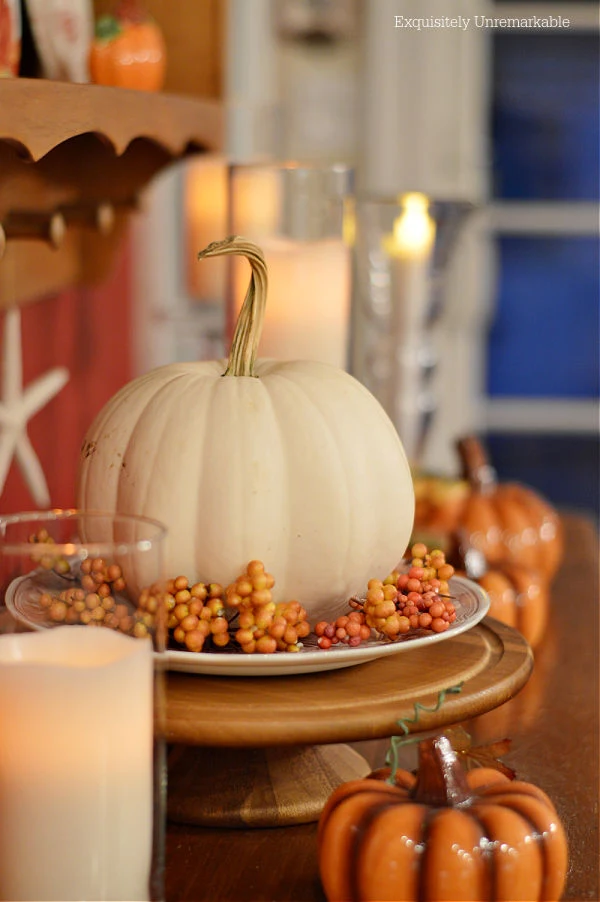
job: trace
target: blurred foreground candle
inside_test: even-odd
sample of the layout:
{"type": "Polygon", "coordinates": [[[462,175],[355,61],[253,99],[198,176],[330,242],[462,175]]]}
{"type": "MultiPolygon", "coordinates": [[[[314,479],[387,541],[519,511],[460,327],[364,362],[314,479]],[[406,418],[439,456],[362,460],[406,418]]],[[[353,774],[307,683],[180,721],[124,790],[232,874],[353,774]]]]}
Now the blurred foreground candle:
{"type": "Polygon", "coordinates": [[[103,900],[148,900],[153,834],[153,652],[151,641],[129,638],[107,629],[65,625],[56,629],[0,636],[0,900],[103,900]]]}
{"type": "MultiPolygon", "coordinates": [[[[232,166],[230,173],[230,233],[241,234],[256,242],[263,249],[268,269],[269,287],[263,331],[258,356],[277,359],[313,359],[347,370],[351,285],[351,252],[345,237],[348,199],[351,188],[351,171],[343,166],[324,166],[282,163],[232,166]]],[[[247,263],[230,257],[232,269],[229,324],[229,339],[248,284],[247,263]]]]}

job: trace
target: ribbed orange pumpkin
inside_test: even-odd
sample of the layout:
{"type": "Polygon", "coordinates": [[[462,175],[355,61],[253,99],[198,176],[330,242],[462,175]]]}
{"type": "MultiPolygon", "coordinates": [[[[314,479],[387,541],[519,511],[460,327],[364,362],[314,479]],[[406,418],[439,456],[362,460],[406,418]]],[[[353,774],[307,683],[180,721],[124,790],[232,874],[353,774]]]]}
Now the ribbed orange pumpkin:
{"type": "Polygon", "coordinates": [[[322,883],[329,902],[403,902],[407,900],[456,900],[472,902],[513,900],[557,902],[563,892],[568,856],[565,833],[552,802],[543,791],[528,782],[512,781],[493,769],[481,768],[465,773],[447,737],[441,736],[420,742],[418,776],[398,769],[393,785],[381,779],[362,779],[343,784],[329,797],[318,825],[319,865],[322,883]]]}
{"type": "Polygon", "coordinates": [[[447,558],[453,564],[458,575],[464,575],[476,581],[487,593],[490,599],[489,615],[518,630],[533,647],[537,646],[545,634],[549,618],[550,596],[547,579],[537,571],[525,566],[505,561],[500,561],[490,567],[481,552],[468,545],[471,537],[459,530],[452,537],[452,542],[448,543],[447,558]]]}
{"type": "Polygon", "coordinates": [[[479,549],[490,564],[505,560],[535,569],[548,580],[552,578],[561,562],[563,551],[563,538],[560,519],[555,509],[530,487],[514,483],[498,482],[495,470],[490,464],[482,445],[476,437],[466,437],[458,443],[465,476],[472,487],[460,516],[460,526],[469,536],[470,544],[479,549]]]}
{"type": "Polygon", "coordinates": [[[457,575],[466,576],[479,584],[488,593],[490,600],[489,615],[518,630],[533,648],[538,645],[546,632],[550,608],[550,594],[548,579],[536,569],[501,559],[491,566],[486,560],[482,552],[471,544],[472,537],[467,530],[460,528],[451,533],[413,533],[411,541],[421,540],[444,551],[447,561],[453,565],[457,575]]]}
{"type": "Polygon", "coordinates": [[[516,564],[500,562],[494,567],[490,568],[476,580],[488,593],[490,600],[489,615],[517,629],[533,647],[537,646],[545,633],[548,619],[549,607],[549,592],[546,581],[535,570],[516,564]]]}

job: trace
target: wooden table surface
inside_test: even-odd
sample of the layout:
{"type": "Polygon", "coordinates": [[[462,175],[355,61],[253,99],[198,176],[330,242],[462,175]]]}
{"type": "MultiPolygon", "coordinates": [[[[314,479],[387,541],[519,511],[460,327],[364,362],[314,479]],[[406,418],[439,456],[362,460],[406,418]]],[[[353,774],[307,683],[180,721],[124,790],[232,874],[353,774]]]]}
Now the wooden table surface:
{"type": "MultiPolygon", "coordinates": [[[[564,900],[600,900],[598,825],[599,772],[598,647],[598,536],[593,524],[580,516],[565,516],[566,557],[553,586],[551,614],[548,631],[536,653],[533,674],[519,695],[497,708],[465,723],[475,742],[511,737],[511,750],[504,760],[516,770],[518,777],[538,784],[551,796],[565,825],[570,844],[570,866],[564,900]]],[[[230,829],[168,823],[166,859],[166,902],[324,902],[317,871],[316,823],[272,828],[230,829]]],[[[352,744],[374,767],[383,765],[389,743],[385,738],[352,744]]]]}

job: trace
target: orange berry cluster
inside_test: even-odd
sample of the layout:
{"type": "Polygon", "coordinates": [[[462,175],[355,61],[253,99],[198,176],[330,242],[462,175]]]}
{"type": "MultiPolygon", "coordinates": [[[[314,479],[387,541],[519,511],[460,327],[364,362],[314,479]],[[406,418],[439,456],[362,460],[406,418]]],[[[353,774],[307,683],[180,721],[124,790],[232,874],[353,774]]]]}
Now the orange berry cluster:
{"type": "Polygon", "coordinates": [[[102,557],[84,559],[80,565],[81,576],[80,580],[83,590],[96,592],[101,596],[124,591],[126,584],[120,565],[116,564],[107,564],[102,557]]]}
{"type": "Polygon", "coordinates": [[[165,603],[168,628],[175,642],[184,646],[188,651],[197,652],[202,650],[207,639],[212,637],[212,642],[218,649],[229,644],[229,623],[226,616],[223,601],[223,587],[219,584],[206,584],[199,582],[190,585],[186,576],[178,576],[177,578],[168,580],[164,588],[154,585],[143,589],[138,599],[138,609],[152,617],[156,615],[160,604],[165,603]]]}
{"type": "Polygon", "coordinates": [[[443,632],[457,619],[455,607],[449,595],[449,580],[454,573],[454,568],[446,562],[444,552],[438,549],[429,552],[423,543],[415,543],[411,549],[412,562],[405,572],[394,571],[383,581],[373,579],[369,581],[363,608],[366,618],[366,623],[378,633],[392,639],[416,630],[443,632]]]}
{"type": "Polygon", "coordinates": [[[306,611],[297,600],[274,603],[271,590],[275,584],[274,577],[265,571],[263,562],[254,559],[247,565],[246,572],[239,576],[226,590],[225,601],[227,607],[238,610],[237,627],[234,637],[244,653],[273,653],[277,651],[298,652],[302,646],[301,640],[307,636],[311,630],[306,611]]]}
{"type": "Polygon", "coordinates": [[[314,630],[319,648],[326,650],[340,643],[353,647],[360,645],[362,641],[369,639],[371,635],[371,627],[367,624],[364,612],[356,610],[348,614],[340,616],[333,622],[321,621],[317,623],[314,630]]]}
{"type": "MultiPolygon", "coordinates": [[[[49,570],[54,570],[58,573],[63,575],[69,573],[71,568],[68,559],[61,555],[53,555],[50,549],[43,548],[35,551],[32,555],[32,560],[34,560],[43,568],[49,570]]],[[[32,544],[41,544],[45,546],[56,544],[53,538],[45,528],[41,528],[28,537],[28,542],[32,544]]]]}
{"type": "Polygon", "coordinates": [[[174,642],[192,652],[238,647],[245,653],[272,653],[278,651],[293,652],[301,650],[301,640],[311,633],[306,610],[296,601],[274,603],[271,590],[275,583],[274,577],[266,571],[262,561],[253,560],[236,580],[224,589],[222,584],[197,582],[191,585],[184,575],[168,581],[162,599],[160,587],[154,585],[142,590],[138,600],[138,609],[154,617],[160,603],[165,602],[167,613],[167,626],[174,642]]]}
{"type": "Polygon", "coordinates": [[[120,566],[116,564],[108,565],[102,558],[84,559],[80,566],[81,574],[79,585],[74,585],[55,593],[46,591],[40,595],[39,603],[47,618],[54,623],[77,624],[108,627],[139,637],[147,636],[152,623],[148,619],[133,613],[127,604],[117,601],[115,594],[125,589],[125,583],[120,566]]]}
{"type": "Polygon", "coordinates": [[[104,626],[119,630],[127,634],[133,634],[136,621],[128,605],[116,602],[115,598],[111,595],[100,596],[97,592],[87,592],[79,587],[71,587],[60,591],[56,594],[45,592],[40,595],[39,602],[46,615],[47,619],[55,623],[76,624],[95,626],[104,626]]]}
{"type": "MultiPolygon", "coordinates": [[[[186,576],[180,575],[161,586],[155,584],[143,589],[134,605],[124,603],[117,595],[127,590],[121,567],[98,558],[84,560],[80,566],[79,582],[57,593],[45,592],[40,596],[40,604],[48,619],[56,623],[77,623],[109,627],[137,637],[146,637],[152,632],[159,609],[164,605],[169,634],[173,642],[191,652],[237,650],[247,653],[299,652],[311,630],[306,611],[297,600],[275,603],[272,596],[275,580],[260,560],[250,560],[244,572],[225,588],[219,583],[190,582],[186,576]]],[[[449,593],[449,581],[455,571],[440,549],[429,551],[423,543],[415,543],[410,550],[411,560],[402,571],[393,571],[385,580],[369,579],[365,598],[350,599],[348,612],[330,622],[321,620],[314,628],[318,647],[324,650],[341,645],[355,647],[373,637],[394,640],[415,631],[444,632],[456,620],[456,611],[449,593]]],[[[72,569],[66,559],[44,553],[35,557],[42,566],[64,574],[72,569]]],[[[52,544],[52,539],[44,529],[29,538],[32,543],[52,544]]]]}

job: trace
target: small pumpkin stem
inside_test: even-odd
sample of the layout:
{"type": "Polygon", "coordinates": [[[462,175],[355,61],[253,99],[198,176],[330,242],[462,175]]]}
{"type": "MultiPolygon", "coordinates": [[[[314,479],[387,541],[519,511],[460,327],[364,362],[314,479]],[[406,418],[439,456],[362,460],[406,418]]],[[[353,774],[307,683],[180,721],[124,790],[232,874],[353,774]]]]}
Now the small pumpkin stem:
{"type": "Polygon", "coordinates": [[[489,459],[481,441],[476,436],[467,436],[457,441],[457,447],[461,461],[463,478],[468,480],[473,490],[486,494],[494,491],[497,485],[497,474],[489,459]]]}
{"type": "Polygon", "coordinates": [[[198,259],[231,254],[246,255],[251,267],[251,278],[243,304],[239,314],[233,338],[227,367],[223,375],[238,376],[254,376],[254,368],[263,324],[267,294],[268,280],[266,263],[261,249],[247,239],[239,236],[231,236],[223,240],[214,242],[198,254],[198,259]]]}
{"type": "Polygon", "coordinates": [[[448,737],[442,735],[419,742],[419,761],[417,782],[410,795],[415,802],[437,807],[465,805],[471,800],[471,793],[462,767],[448,737]]]}

